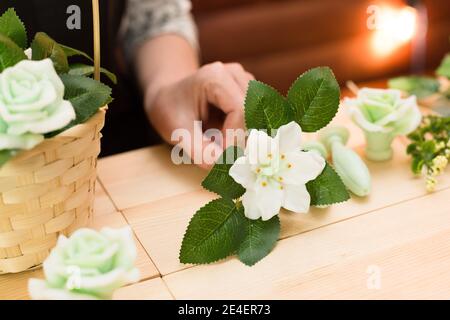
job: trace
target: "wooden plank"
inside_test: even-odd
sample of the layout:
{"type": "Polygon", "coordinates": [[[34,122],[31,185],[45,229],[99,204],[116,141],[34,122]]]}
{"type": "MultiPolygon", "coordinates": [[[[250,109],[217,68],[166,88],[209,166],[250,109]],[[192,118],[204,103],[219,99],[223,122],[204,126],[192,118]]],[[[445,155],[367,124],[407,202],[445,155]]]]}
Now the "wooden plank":
{"type": "MultiPolygon", "coordinates": [[[[209,14],[216,11],[221,10],[227,10],[235,8],[239,8],[243,6],[257,5],[268,2],[265,0],[217,0],[213,1],[203,0],[191,0],[193,8],[193,13],[195,14],[199,13],[200,14],[204,13],[209,14]]],[[[275,0],[279,2],[286,1],[290,1],[288,0],[275,0]]]]}
{"type": "Polygon", "coordinates": [[[242,58],[238,61],[250,72],[254,74],[257,79],[273,86],[283,93],[287,92],[292,82],[301,74],[307,70],[319,66],[330,66],[341,86],[349,79],[357,82],[370,80],[379,77],[388,77],[396,74],[409,72],[410,48],[406,46],[399,47],[388,59],[376,54],[373,48],[371,37],[366,35],[349,37],[339,41],[332,41],[321,43],[309,48],[292,48],[288,50],[263,54],[254,57],[242,58]]]}
{"type": "Polygon", "coordinates": [[[107,194],[99,181],[97,181],[96,184],[95,195],[94,208],[94,212],[96,216],[102,215],[104,214],[108,214],[116,211],[116,210],[112,201],[107,194]]]}
{"type": "Polygon", "coordinates": [[[200,190],[157,201],[130,209],[123,212],[136,234],[136,235],[162,274],[167,274],[188,267],[179,263],[178,256],[182,238],[188,223],[194,213],[202,206],[217,196],[205,191],[200,190]]]}
{"type": "MultiPolygon", "coordinates": [[[[27,288],[28,278],[44,278],[42,269],[41,269],[15,274],[0,275],[0,299],[28,299],[27,288]]],[[[160,276],[159,275],[158,271],[150,259],[141,245],[136,241],[138,248],[138,255],[136,264],[140,271],[142,280],[147,279],[160,276]]],[[[119,228],[125,226],[127,223],[121,214],[117,212],[103,215],[95,217],[91,227],[95,229],[100,229],[107,226],[114,228],[119,228]]]]}
{"type": "MultiPolygon", "coordinates": [[[[194,1],[193,7],[199,31],[200,45],[202,49],[202,56],[205,62],[219,61],[233,61],[295,50],[306,50],[312,47],[330,42],[334,42],[356,36],[370,38],[372,31],[367,28],[367,21],[369,17],[366,9],[375,2],[368,0],[354,0],[336,1],[332,0],[312,1],[266,1],[262,3],[239,5],[226,0],[228,5],[225,9],[217,0],[208,2],[202,1],[194,1]],[[205,6],[212,7],[205,13],[201,12],[205,6]],[[328,12],[333,12],[333,20],[329,17],[328,12]],[[338,27],[335,21],[339,21],[338,27]]],[[[423,2],[427,8],[429,24],[429,36],[435,34],[434,26],[443,21],[448,21],[450,10],[447,0],[428,0],[423,2]]],[[[445,38],[442,34],[440,39],[428,38],[428,45],[446,47],[445,38]]],[[[403,5],[403,1],[391,1],[390,6],[398,4],[403,5]]],[[[427,62],[437,61],[432,59],[427,62]]],[[[351,59],[357,57],[352,55],[351,59]]]]}
{"type": "Polygon", "coordinates": [[[287,289],[285,298],[292,299],[450,299],[450,275],[448,271],[450,267],[450,228],[431,236],[399,246],[368,255],[358,259],[351,259],[338,263],[319,268],[295,278],[294,289],[287,289]]]}
{"type": "Polygon", "coordinates": [[[153,279],[145,281],[128,286],[122,288],[116,291],[113,298],[115,300],[173,300],[173,298],[162,279],[158,277],[158,278],[153,279]]]}
{"type": "Polygon", "coordinates": [[[345,1],[324,0],[320,1],[268,1],[259,5],[235,6],[229,10],[221,10],[198,16],[197,20],[203,59],[207,62],[222,60],[228,61],[254,57],[266,54],[291,50],[295,48],[303,50],[316,45],[347,38],[352,36],[361,35],[367,36],[370,32],[366,26],[367,15],[366,10],[373,2],[369,0],[349,0],[345,1]],[[325,12],[334,12],[332,20],[325,12]],[[339,27],[335,27],[335,21],[340,21],[339,27]],[[218,34],[224,35],[218,38],[218,34]]]}
{"type": "MultiPolygon", "coordinates": [[[[161,278],[158,277],[153,279],[147,280],[118,289],[115,293],[113,299],[116,300],[171,300],[173,298],[161,278]]],[[[27,291],[28,278],[43,278],[43,270],[38,270],[5,276],[7,275],[0,276],[0,286],[2,289],[0,292],[0,300],[25,300],[29,299],[27,291]]]]}
{"type": "MultiPolygon", "coordinates": [[[[273,86],[284,93],[288,90],[292,82],[302,73],[311,68],[324,65],[331,67],[338,81],[342,86],[348,79],[358,82],[371,80],[382,77],[388,77],[410,73],[411,47],[407,44],[399,47],[386,58],[386,56],[378,55],[373,48],[372,35],[361,35],[353,37],[349,37],[339,41],[332,41],[321,43],[311,47],[305,48],[294,47],[284,51],[267,53],[251,57],[245,57],[232,60],[240,63],[259,80],[273,86]]],[[[443,21],[430,26],[429,41],[427,45],[426,66],[432,70],[436,68],[449,48],[448,40],[449,21],[443,21]]]]}
{"type": "Polygon", "coordinates": [[[98,175],[104,186],[119,210],[128,208],[156,200],[199,189],[200,184],[207,172],[193,165],[176,165],[172,163],[170,156],[170,147],[163,145],[146,148],[117,155],[99,160],[98,169],[98,175]]]}
{"type": "Polygon", "coordinates": [[[42,269],[38,269],[36,270],[19,273],[13,274],[0,275],[0,300],[22,300],[29,299],[27,286],[29,278],[42,278],[44,277],[42,269]]]}
{"type": "MultiPolygon", "coordinates": [[[[365,198],[359,198],[355,197],[350,201],[324,209],[312,208],[308,214],[296,214],[283,212],[281,216],[282,222],[282,239],[291,236],[382,208],[425,195],[426,192],[423,179],[415,179],[410,171],[409,158],[404,154],[405,146],[397,140],[395,144],[396,152],[393,160],[381,163],[368,162],[369,169],[372,173],[373,189],[369,197],[365,198]]],[[[216,196],[201,190],[191,192],[164,199],[126,210],[123,212],[129,222],[132,226],[138,238],[145,248],[160,271],[164,275],[189,267],[179,263],[178,258],[179,249],[186,227],[193,213],[216,196]]],[[[450,187],[450,175],[445,175],[440,178],[438,190],[450,187]]],[[[359,139],[355,134],[353,143],[358,143],[359,139]]]]}
{"type": "MultiPolygon", "coordinates": [[[[272,253],[251,269],[233,258],[223,262],[204,266],[198,266],[167,275],[163,278],[176,299],[265,299],[282,299],[302,297],[304,282],[307,287],[307,292],[313,292],[319,297],[323,286],[328,286],[325,294],[336,288],[335,298],[341,293],[337,290],[342,287],[346,288],[345,279],[327,274],[336,270],[345,270],[342,264],[349,264],[348,269],[356,273],[366,272],[367,264],[378,263],[382,269],[382,277],[386,272],[386,278],[382,285],[388,298],[404,293],[406,297],[421,296],[421,291],[425,288],[431,292],[437,287],[435,295],[441,298],[449,298],[449,292],[445,285],[450,280],[448,275],[442,281],[441,273],[447,271],[450,264],[446,234],[450,232],[450,225],[448,200],[450,193],[450,189],[420,198],[305,233],[280,241],[272,253]],[[330,276],[335,282],[322,282],[318,277],[312,276],[318,282],[316,287],[313,282],[309,288],[308,283],[301,280],[314,272],[319,273],[324,270],[323,276],[330,276]],[[407,268],[407,272],[411,272],[410,284],[405,285],[395,276],[410,262],[412,268],[407,268]],[[426,265],[428,271],[435,271],[439,274],[431,274],[413,267],[426,265]],[[394,259],[401,259],[401,264],[397,266],[394,259]],[[427,262],[421,259],[432,259],[427,262]],[[399,251],[401,256],[396,258],[399,251]],[[444,285],[437,284],[443,281],[444,285]]],[[[358,298],[358,293],[364,289],[349,287],[345,297],[358,298]]],[[[356,283],[360,274],[352,275],[348,270],[347,277],[354,277],[352,281],[356,283]]]]}

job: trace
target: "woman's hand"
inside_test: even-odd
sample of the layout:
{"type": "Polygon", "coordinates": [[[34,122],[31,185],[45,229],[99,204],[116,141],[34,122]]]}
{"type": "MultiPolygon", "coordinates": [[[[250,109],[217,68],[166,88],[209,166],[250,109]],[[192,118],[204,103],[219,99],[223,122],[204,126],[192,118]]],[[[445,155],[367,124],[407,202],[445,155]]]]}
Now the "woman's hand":
{"type": "MultiPolygon", "coordinates": [[[[220,145],[213,142],[207,137],[203,136],[203,131],[210,128],[216,128],[222,131],[223,137],[226,138],[226,129],[244,129],[244,101],[248,82],[255,78],[250,73],[246,72],[240,64],[215,62],[202,67],[192,74],[173,83],[161,86],[157,92],[153,90],[148,91],[145,98],[145,106],[149,119],[153,126],[157,130],[164,140],[170,143],[178,143],[178,141],[171,141],[172,132],[177,129],[187,129],[192,137],[196,134],[202,134],[202,143],[197,143],[193,140],[180,142],[183,149],[192,159],[194,154],[203,154],[203,150],[209,146],[209,150],[213,149],[216,157],[220,156],[222,149],[220,145]],[[202,121],[201,125],[198,121],[202,121]]],[[[207,168],[212,164],[202,162],[199,166],[207,168]]],[[[223,141],[222,146],[226,147],[229,142],[223,141]]]]}
{"type": "MultiPolygon", "coordinates": [[[[165,34],[151,39],[138,48],[136,53],[135,60],[136,71],[145,97],[144,105],[150,122],[164,140],[172,144],[180,144],[189,157],[202,167],[208,167],[213,163],[198,163],[196,155],[204,155],[206,151],[213,150],[216,158],[222,154],[222,147],[202,135],[205,129],[216,128],[222,130],[223,135],[227,129],[244,129],[244,101],[248,83],[254,76],[246,72],[240,64],[215,62],[199,68],[197,50],[185,39],[175,34],[165,34]],[[190,133],[191,141],[184,140],[180,143],[171,139],[172,133],[177,129],[185,129],[190,133]],[[193,137],[199,135],[204,138],[202,142],[195,143],[193,137]]],[[[221,141],[224,148],[228,145],[228,141],[221,141]]]]}

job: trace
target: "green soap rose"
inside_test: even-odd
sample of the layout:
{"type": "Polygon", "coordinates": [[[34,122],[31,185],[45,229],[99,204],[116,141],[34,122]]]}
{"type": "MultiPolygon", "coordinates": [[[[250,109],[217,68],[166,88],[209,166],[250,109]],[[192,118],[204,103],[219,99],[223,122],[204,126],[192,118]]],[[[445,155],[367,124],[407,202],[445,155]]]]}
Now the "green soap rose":
{"type": "Polygon", "coordinates": [[[50,58],[39,61],[23,60],[14,66],[6,69],[0,75],[0,150],[13,149],[30,149],[42,141],[44,134],[63,128],[75,118],[75,112],[71,103],[64,99],[64,85],[56,72],[50,58]]]}
{"type": "Polygon", "coordinates": [[[438,92],[440,88],[440,84],[438,80],[434,78],[421,76],[404,76],[391,79],[388,82],[388,86],[393,89],[397,89],[405,92],[411,95],[415,95],[419,99],[423,99],[428,97],[438,92]]]}
{"type": "Polygon", "coordinates": [[[57,244],[43,265],[46,280],[30,279],[29,286],[30,296],[34,299],[46,299],[50,300],[69,299],[110,299],[114,291],[122,286],[139,280],[139,272],[134,266],[137,253],[130,227],[116,230],[108,228],[103,229],[99,232],[89,229],[78,229],[69,239],[61,235],[57,244]]]}
{"type": "Polygon", "coordinates": [[[352,118],[356,124],[366,131],[370,132],[389,133],[393,135],[403,135],[412,132],[420,123],[422,117],[415,96],[411,96],[405,99],[401,98],[401,91],[392,89],[378,89],[364,88],[358,91],[357,97],[352,99],[346,98],[343,104],[348,107],[352,118]]]}

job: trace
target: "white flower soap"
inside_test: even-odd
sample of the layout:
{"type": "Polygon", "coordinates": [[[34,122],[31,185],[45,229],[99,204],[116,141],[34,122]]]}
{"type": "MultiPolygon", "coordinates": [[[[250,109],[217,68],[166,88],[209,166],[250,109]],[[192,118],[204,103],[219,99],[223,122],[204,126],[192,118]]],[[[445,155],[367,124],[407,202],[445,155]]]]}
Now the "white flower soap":
{"type": "Polygon", "coordinates": [[[364,131],[367,143],[366,150],[367,157],[371,160],[378,161],[382,161],[390,159],[392,155],[391,143],[396,136],[408,134],[417,128],[421,121],[422,116],[418,107],[415,95],[402,99],[400,90],[390,89],[378,89],[364,88],[359,90],[356,98],[348,98],[344,99],[343,104],[349,108],[350,115],[354,122],[364,131]]]}
{"type": "Polygon", "coordinates": [[[137,255],[137,251],[132,234],[131,228],[127,227],[120,229],[103,228],[100,232],[89,229],[79,229],[69,238],[62,236],[58,239],[58,243],[44,263],[43,267],[46,280],[30,279],[29,284],[29,293],[32,299],[45,300],[68,300],[91,299],[110,299],[115,290],[127,284],[137,282],[139,278],[139,271],[134,265],[137,255]]]}
{"type": "Polygon", "coordinates": [[[64,128],[76,117],[74,109],[71,103],[64,99],[64,84],[58,76],[50,59],[38,61],[24,60],[4,70],[0,75],[0,150],[7,149],[31,149],[44,139],[44,134],[64,128]]]}

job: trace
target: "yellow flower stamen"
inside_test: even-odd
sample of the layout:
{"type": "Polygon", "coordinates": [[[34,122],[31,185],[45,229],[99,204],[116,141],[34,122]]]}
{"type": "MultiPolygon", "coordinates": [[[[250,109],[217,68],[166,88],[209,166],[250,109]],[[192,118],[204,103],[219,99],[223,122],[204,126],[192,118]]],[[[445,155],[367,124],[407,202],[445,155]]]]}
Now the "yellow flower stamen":
{"type": "Polygon", "coordinates": [[[287,166],[289,169],[292,168],[292,164],[290,162],[287,166]]]}
{"type": "Polygon", "coordinates": [[[268,186],[267,185],[267,182],[264,181],[260,184],[264,187],[268,186]]]}
{"type": "Polygon", "coordinates": [[[281,156],[282,161],[283,160],[287,157],[283,154],[281,156]]]}

